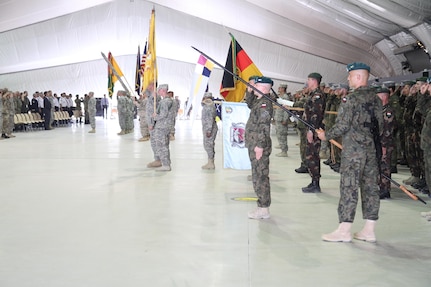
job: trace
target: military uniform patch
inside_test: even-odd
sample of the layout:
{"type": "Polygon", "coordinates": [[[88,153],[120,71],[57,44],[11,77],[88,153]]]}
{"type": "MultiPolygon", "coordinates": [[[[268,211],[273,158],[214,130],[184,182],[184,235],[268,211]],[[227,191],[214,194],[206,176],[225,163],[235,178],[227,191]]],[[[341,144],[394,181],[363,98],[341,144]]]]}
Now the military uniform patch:
{"type": "Polygon", "coordinates": [[[266,103],[262,103],[261,106],[261,108],[266,108],[267,104],[266,106],[266,103]]]}
{"type": "Polygon", "coordinates": [[[346,103],[347,102],[347,98],[345,97],[343,97],[342,100],[343,103],[346,103]]]}
{"type": "Polygon", "coordinates": [[[391,118],[392,117],[392,113],[391,112],[387,112],[386,115],[387,118],[391,118]]]}

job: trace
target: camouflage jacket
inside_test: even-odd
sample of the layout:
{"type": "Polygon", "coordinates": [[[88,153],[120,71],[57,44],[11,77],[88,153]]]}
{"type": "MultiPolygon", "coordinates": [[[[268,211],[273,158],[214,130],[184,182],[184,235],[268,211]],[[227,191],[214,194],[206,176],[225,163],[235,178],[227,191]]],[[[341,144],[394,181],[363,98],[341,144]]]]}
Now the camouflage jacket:
{"type": "Polygon", "coordinates": [[[421,133],[420,146],[421,148],[424,152],[429,154],[431,150],[431,109],[428,109],[428,111],[426,115],[424,116],[425,120],[424,119],[423,127],[421,133]]]}
{"type": "Polygon", "coordinates": [[[245,139],[245,143],[247,148],[253,148],[257,146],[265,149],[271,148],[270,127],[273,113],[273,109],[272,102],[266,98],[263,97],[259,99],[255,98],[250,113],[249,118],[246,124],[245,139]]]}
{"type": "Polygon", "coordinates": [[[215,120],[216,116],[217,116],[216,109],[214,103],[211,99],[207,99],[202,102],[203,106],[202,107],[202,119],[201,117],[202,125],[202,130],[204,134],[209,133],[213,134],[213,132],[218,130],[217,124],[215,120]]]}
{"type": "Polygon", "coordinates": [[[326,137],[328,140],[342,137],[343,147],[348,150],[352,149],[356,151],[359,149],[366,150],[375,150],[374,142],[370,127],[373,112],[377,120],[379,131],[382,131],[383,125],[382,104],[380,100],[376,95],[372,88],[366,87],[360,87],[347,96],[342,98],[335,124],[331,129],[326,132],[326,137]]]}
{"type": "Polygon", "coordinates": [[[390,147],[395,146],[395,144],[393,136],[394,131],[396,128],[397,123],[395,110],[389,104],[384,106],[383,107],[383,128],[382,132],[381,141],[382,147],[390,147]]]}
{"type": "Polygon", "coordinates": [[[162,99],[157,107],[157,111],[156,115],[154,119],[156,123],[155,124],[155,128],[158,129],[170,129],[173,123],[173,121],[171,117],[170,116],[170,111],[172,107],[172,98],[168,97],[166,97],[162,99]]]}
{"type": "Polygon", "coordinates": [[[316,128],[323,128],[323,120],[325,108],[326,107],[325,100],[325,95],[318,87],[309,94],[307,98],[304,106],[304,110],[303,119],[316,128]]]}

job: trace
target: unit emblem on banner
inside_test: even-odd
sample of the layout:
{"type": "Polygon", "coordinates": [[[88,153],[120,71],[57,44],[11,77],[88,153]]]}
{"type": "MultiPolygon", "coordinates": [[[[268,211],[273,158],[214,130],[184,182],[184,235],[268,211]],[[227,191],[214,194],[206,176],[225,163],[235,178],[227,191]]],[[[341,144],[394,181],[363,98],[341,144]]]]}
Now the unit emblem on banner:
{"type": "Polygon", "coordinates": [[[230,130],[230,141],[232,146],[235,147],[244,148],[245,146],[245,124],[243,123],[232,123],[230,130]]]}

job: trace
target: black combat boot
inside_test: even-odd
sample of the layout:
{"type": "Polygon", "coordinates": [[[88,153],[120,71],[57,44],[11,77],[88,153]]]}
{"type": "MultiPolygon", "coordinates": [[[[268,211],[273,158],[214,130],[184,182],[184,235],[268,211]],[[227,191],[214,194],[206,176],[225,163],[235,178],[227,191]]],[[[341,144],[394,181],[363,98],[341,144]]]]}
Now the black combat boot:
{"type": "Polygon", "coordinates": [[[302,188],[302,192],[307,193],[320,193],[321,191],[320,187],[319,182],[318,180],[312,180],[312,182],[306,187],[302,188]]]}
{"type": "Polygon", "coordinates": [[[397,173],[398,173],[397,166],[391,166],[390,172],[392,173],[390,174],[397,173]]]}
{"type": "Polygon", "coordinates": [[[308,173],[308,168],[304,166],[302,166],[296,169],[295,170],[296,173],[308,173]]]}
{"type": "Polygon", "coordinates": [[[382,189],[381,189],[379,193],[380,197],[380,199],[387,199],[391,198],[390,193],[388,190],[382,189]]]}

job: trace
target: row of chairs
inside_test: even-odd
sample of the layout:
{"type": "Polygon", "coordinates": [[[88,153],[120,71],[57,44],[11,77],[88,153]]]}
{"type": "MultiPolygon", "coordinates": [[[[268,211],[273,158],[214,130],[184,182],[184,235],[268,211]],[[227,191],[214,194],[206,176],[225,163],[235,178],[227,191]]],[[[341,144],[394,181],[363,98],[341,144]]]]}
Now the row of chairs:
{"type": "MultiPolygon", "coordinates": [[[[15,130],[24,130],[37,128],[44,129],[45,125],[44,126],[44,121],[39,113],[20,113],[14,115],[15,130]]],[[[69,112],[63,111],[54,112],[54,125],[57,126],[62,125],[66,125],[70,123],[71,118],[68,113],[69,112]]]]}

